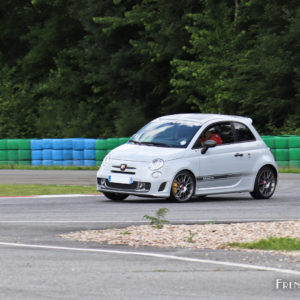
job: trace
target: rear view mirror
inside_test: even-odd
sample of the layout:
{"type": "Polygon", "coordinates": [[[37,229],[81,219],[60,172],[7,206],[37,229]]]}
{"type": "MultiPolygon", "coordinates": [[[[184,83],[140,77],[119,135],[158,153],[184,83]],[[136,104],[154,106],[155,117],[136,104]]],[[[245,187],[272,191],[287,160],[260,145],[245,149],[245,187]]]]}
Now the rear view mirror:
{"type": "Polygon", "coordinates": [[[213,140],[207,140],[203,143],[203,147],[201,151],[202,154],[205,154],[209,148],[215,147],[217,144],[217,142],[213,140]]]}

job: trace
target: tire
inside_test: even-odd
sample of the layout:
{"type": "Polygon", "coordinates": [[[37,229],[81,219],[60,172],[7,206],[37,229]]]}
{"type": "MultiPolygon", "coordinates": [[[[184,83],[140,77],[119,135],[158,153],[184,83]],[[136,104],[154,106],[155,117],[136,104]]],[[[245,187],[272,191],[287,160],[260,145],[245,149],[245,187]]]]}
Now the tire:
{"type": "Polygon", "coordinates": [[[258,173],[255,180],[255,184],[253,192],[250,193],[253,198],[258,199],[268,199],[272,196],[275,191],[276,186],[277,182],[277,175],[275,171],[270,167],[266,166],[266,167],[261,168],[258,173]]]}
{"type": "Polygon", "coordinates": [[[180,171],[175,177],[172,183],[170,195],[170,199],[179,202],[186,202],[190,200],[193,196],[195,191],[195,181],[193,176],[190,172],[186,171],[180,171]]]}
{"type": "Polygon", "coordinates": [[[103,192],[104,195],[109,199],[113,201],[121,201],[126,199],[129,195],[125,194],[114,193],[108,192],[103,192]]]}

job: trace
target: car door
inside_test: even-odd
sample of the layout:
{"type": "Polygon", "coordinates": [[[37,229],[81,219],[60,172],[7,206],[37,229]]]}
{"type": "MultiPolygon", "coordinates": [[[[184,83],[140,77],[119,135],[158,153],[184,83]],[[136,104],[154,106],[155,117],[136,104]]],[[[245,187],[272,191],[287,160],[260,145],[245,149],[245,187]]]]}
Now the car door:
{"type": "Polygon", "coordinates": [[[244,171],[239,164],[240,152],[239,154],[240,146],[235,141],[235,134],[233,126],[231,122],[220,122],[207,126],[202,132],[194,147],[201,149],[200,141],[203,141],[203,137],[206,131],[210,131],[214,134],[220,136],[222,142],[213,148],[209,148],[205,154],[203,154],[199,151],[197,180],[196,189],[196,194],[200,194],[221,193],[225,192],[238,191],[243,188],[240,185],[242,181],[244,171]]]}

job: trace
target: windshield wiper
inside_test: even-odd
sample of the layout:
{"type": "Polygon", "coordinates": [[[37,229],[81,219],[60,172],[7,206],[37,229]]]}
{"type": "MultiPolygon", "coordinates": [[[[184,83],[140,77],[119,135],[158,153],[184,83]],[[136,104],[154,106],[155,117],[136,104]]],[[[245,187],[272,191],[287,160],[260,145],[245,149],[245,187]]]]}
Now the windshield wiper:
{"type": "Polygon", "coordinates": [[[154,142],[142,142],[139,144],[144,145],[152,146],[165,147],[172,147],[171,145],[162,143],[154,142]]]}
{"type": "Polygon", "coordinates": [[[141,145],[141,143],[135,140],[131,139],[128,141],[131,142],[135,144],[141,145]]]}

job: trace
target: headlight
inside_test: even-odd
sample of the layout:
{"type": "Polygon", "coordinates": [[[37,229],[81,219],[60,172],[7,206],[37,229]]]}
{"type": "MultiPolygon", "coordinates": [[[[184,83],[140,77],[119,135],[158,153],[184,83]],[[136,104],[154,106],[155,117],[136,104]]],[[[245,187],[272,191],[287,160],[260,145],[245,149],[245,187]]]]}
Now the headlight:
{"type": "Polygon", "coordinates": [[[150,170],[155,171],[153,170],[157,170],[163,167],[164,163],[164,160],[163,160],[159,158],[155,159],[149,164],[149,166],[150,170]]]}

